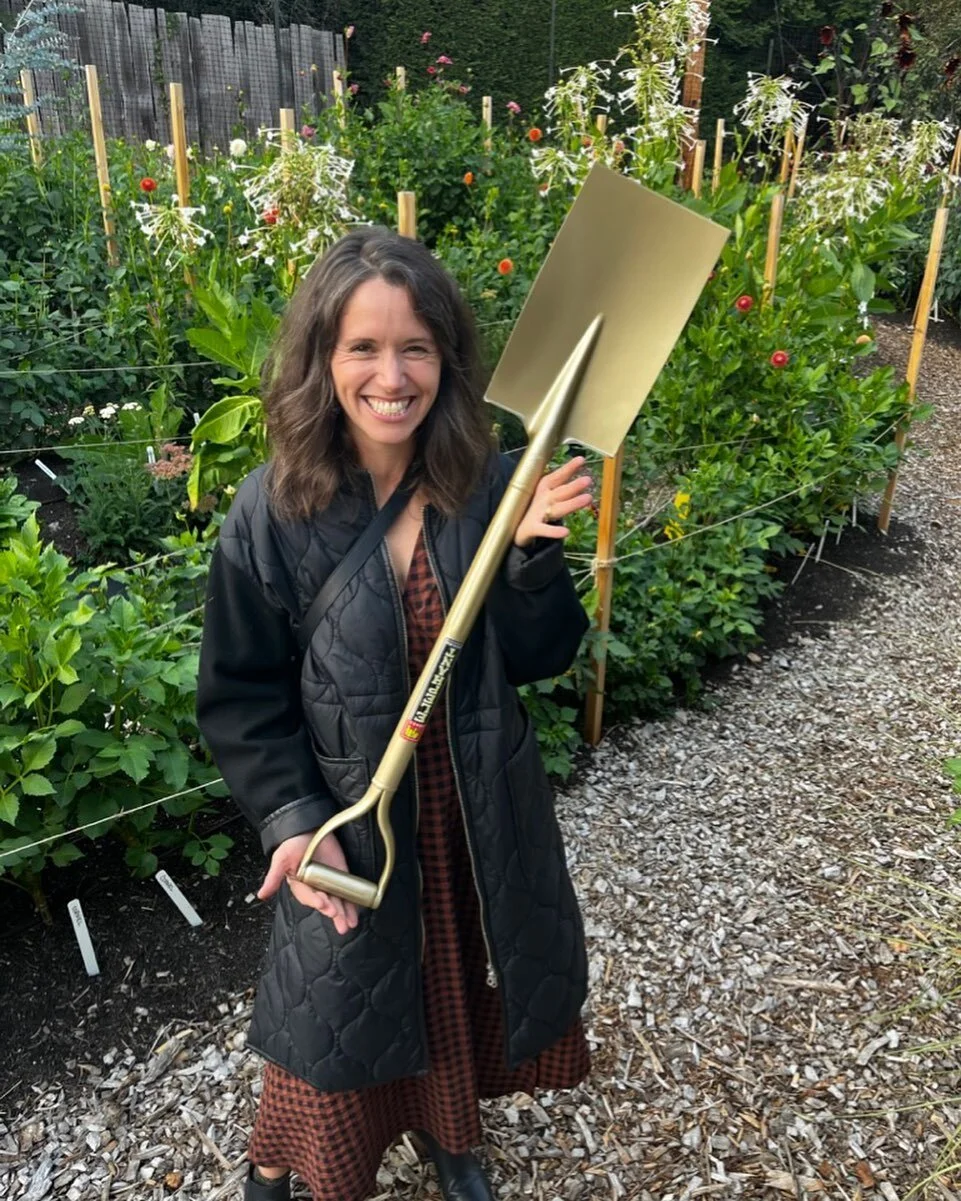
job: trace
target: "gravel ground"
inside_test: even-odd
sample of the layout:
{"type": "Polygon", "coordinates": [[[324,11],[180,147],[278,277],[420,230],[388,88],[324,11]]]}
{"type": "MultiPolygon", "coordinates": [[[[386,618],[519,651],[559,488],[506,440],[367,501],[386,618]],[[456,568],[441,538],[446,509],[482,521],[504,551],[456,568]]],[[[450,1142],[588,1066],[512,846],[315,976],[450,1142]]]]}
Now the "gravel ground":
{"type": "MultiPolygon", "coordinates": [[[[941,331],[926,353],[921,393],[937,407],[901,477],[896,515],[914,529],[921,553],[911,573],[893,577],[856,569],[870,596],[854,617],[823,625],[813,613],[787,648],[751,657],[713,692],[708,710],[615,730],[559,802],[574,874],[585,904],[594,980],[588,1019],[596,1066],[590,1087],[533,1100],[523,1095],[488,1107],[488,1160],[500,1198],[631,1198],[667,1201],[697,1197],[956,1198],[961,1194],[961,1070],[951,1039],[958,1030],[956,967],[961,949],[961,848],[944,821],[954,806],[940,763],[961,749],[961,396],[961,350],[941,331]]],[[[259,1062],[243,1048],[249,993],[223,1006],[218,1022],[164,1027],[144,1063],[122,1048],[83,1068],[86,1084],[67,1093],[52,1080],[0,1125],[0,1193],[11,1201],[198,1198],[239,1199],[244,1152],[259,1086],[259,1062]]],[[[387,1156],[380,1199],[438,1197],[433,1177],[404,1141],[387,1156]]],[[[879,337],[886,359],[903,365],[909,333],[886,324],[879,337]]]]}

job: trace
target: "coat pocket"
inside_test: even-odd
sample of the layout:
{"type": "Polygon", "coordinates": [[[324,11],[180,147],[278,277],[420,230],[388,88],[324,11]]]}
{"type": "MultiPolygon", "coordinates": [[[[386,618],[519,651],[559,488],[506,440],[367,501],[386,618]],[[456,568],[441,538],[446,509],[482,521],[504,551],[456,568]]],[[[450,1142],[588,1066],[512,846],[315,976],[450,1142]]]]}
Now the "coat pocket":
{"type": "Polygon", "coordinates": [[[550,866],[551,856],[556,855],[559,842],[559,834],[554,808],[553,793],[541,759],[534,726],[527,715],[523,737],[519,745],[506,763],[505,772],[517,849],[518,860],[525,878],[532,884],[550,866]]]}
{"type": "MultiPolygon", "coordinates": [[[[372,880],[377,876],[382,856],[378,854],[375,829],[375,809],[362,817],[341,827],[335,832],[344,852],[350,872],[372,880]]],[[[362,798],[370,783],[370,773],[367,761],[364,757],[331,758],[315,752],[316,759],[326,782],[341,809],[347,808],[362,798]]]]}

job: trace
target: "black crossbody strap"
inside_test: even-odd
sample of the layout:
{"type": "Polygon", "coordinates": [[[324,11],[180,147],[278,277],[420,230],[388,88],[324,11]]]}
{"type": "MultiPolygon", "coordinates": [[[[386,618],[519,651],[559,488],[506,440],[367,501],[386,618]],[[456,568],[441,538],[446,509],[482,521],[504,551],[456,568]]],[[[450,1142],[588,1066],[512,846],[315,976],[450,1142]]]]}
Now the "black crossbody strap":
{"type": "Polygon", "coordinates": [[[319,623],[331,604],[365,563],[409,501],[414,486],[403,481],[391,495],[324,582],[299,625],[298,636],[302,651],[306,650],[319,623]]]}

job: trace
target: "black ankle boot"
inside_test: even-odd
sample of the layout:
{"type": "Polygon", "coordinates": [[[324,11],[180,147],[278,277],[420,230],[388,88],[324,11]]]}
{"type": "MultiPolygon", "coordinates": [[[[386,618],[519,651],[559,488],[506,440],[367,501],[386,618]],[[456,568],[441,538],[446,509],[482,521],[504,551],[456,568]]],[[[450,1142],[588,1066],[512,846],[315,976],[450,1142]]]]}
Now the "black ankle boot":
{"type": "Polygon", "coordinates": [[[244,1201],[290,1201],[290,1173],[271,1181],[257,1179],[254,1174],[254,1165],[249,1167],[244,1190],[244,1201]]]}
{"type": "Polygon", "coordinates": [[[435,1165],[443,1195],[449,1201],[494,1201],[494,1195],[486,1175],[478,1159],[472,1153],[451,1154],[444,1149],[425,1131],[414,1131],[415,1135],[425,1149],[435,1165]]]}

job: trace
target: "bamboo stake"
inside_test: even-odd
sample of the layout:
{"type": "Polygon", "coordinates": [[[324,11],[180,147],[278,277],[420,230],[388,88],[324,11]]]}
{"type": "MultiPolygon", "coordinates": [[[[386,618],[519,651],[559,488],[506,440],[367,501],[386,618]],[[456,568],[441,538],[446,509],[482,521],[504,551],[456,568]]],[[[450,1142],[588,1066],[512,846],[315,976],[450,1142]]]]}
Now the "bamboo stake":
{"type": "Polygon", "coordinates": [[[342,128],[346,125],[346,97],[345,78],[341,71],[335,69],[332,74],[333,88],[335,100],[335,104],[338,112],[338,121],[342,128]]]}
{"type": "MultiPolygon", "coordinates": [[[[620,494],[624,457],[623,443],[616,455],[604,459],[598,527],[597,553],[594,570],[598,601],[595,619],[595,629],[603,636],[609,631],[612,603],[617,526],[620,506],[620,494]]],[[[593,660],[593,681],[586,696],[584,736],[589,745],[598,745],[602,732],[607,653],[603,641],[596,649],[593,660]]]]}
{"type": "Polygon", "coordinates": [[[691,191],[695,197],[699,198],[702,193],[703,176],[706,153],[706,140],[698,139],[696,143],[692,171],[691,191]]]}
{"type": "Polygon", "coordinates": [[[686,189],[690,189],[693,175],[693,168],[703,87],[706,49],[706,30],[710,12],[710,0],[697,0],[701,13],[705,19],[705,33],[688,58],[683,79],[681,104],[694,112],[688,132],[689,139],[683,147],[682,158],[681,185],[686,189]]]}
{"type": "Polygon", "coordinates": [[[32,70],[25,68],[20,71],[20,79],[26,111],[26,122],[29,140],[31,157],[34,167],[38,168],[42,166],[43,160],[40,120],[36,107],[36,97],[33,74],[32,70]]]}
{"type": "Polygon", "coordinates": [[[724,119],[718,119],[716,123],[716,129],[712,176],[712,193],[716,192],[719,186],[723,160],[723,144],[725,133],[725,124],[724,119]]]}
{"type": "Polygon", "coordinates": [[[397,89],[401,91],[406,90],[407,83],[406,68],[402,66],[397,66],[395,72],[397,89]]]}
{"type": "MultiPolygon", "coordinates": [[[[925,344],[928,325],[945,238],[949,210],[950,184],[946,184],[942,192],[941,202],[935,214],[925,269],[915,313],[915,323],[905,376],[909,391],[909,403],[912,407],[916,398],[916,388],[925,344]]],[[[895,467],[890,473],[878,517],[878,530],[884,534],[888,534],[899,470],[895,467]]],[[[895,435],[895,444],[899,452],[903,452],[907,439],[907,423],[901,421],[895,435]]],[[[961,160],[961,130],[959,132],[952,162],[951,175],[957,174],[955,168],[961,160]]]]}
{"type": "Polygon", "coordinates": [[[785,201],[785,192],[779,189],[773,197],[770,216],[762,295],[762,306],[766,306],[772,302],[777,276],[777,265],[785,201]]]}
{"type": "Polygon", "coordinates": [[[171,131],[174,150],[174,163],[179,207],[188,207],[190,189],[183,84],[178,82],[171,82],[169,86],[171,131]]]}
{"type": "Polygon", "coordinates": [[[110,181],[100,99],[97,69],[96,65],[85,65],[86,83],[91,122],[92,137],[105,236],[106,234],[108,264],[112,267],[117,266],[119,261],[117,250],[112,209],[110,181]]]}
{"type": "Polygon", "coordinates": [[[281,108],[279,112],[280,120],[281,144],[282,151],[288,151],[293,147],[295,138],[295,129],[294,125],[295,113],[293,108],[281,108]]]}
{"type": "Polygon", "coordinates": [[[806,117],[798,135],[793,158],[787,195],[788,200],[792,199],[795,194],[799,169],[804,147],[808,125],[806,117]]]}
{"type": "Polygon", "coordinates": [[[608,114],[604,113],[600,113],[596,116],[595,123],[596,128],[601,135],[606,135],[608,123],[608,114]]]}
{"type": "MultiPolygon", "coordinates": [[[[279,112],[281,141],[280,140],[282,158],[288,155],[296,148],[296,134],[294,125],[295,113],[294,108],[281,108],[279,112]]],[[[286,265],[287,271],[291,279],[291,290],[296,285],[297,271],[297,265],[295,260],[288,258],[286,265]]],[[[289,178],[289,169],[284,172],[285,178],[289,178]]]]}
{"type": "Polygon", "coordinates": [[[793,128],[789,126],[785,135],[784,144],[779,175],[779,182],[782,186],[788,182],[791,159],[794,148],[794,139],[793,128]]]}
{"type": "Polygon", "coordinates": [[[486,131],[484,142],[484,147],[487,152],[491,152],[492,146],[493,112],[492,105],[492,98],[490,95],[482,97],[482,122],[485,127],[486,131]]]}
{"type": "Polygon", "coordinates": [[[417,235],[416,228],[416,194],[411,191],[401,191],[397,193],[398,216],[398,232],[403,236],[416,239],[417,235]]]}

